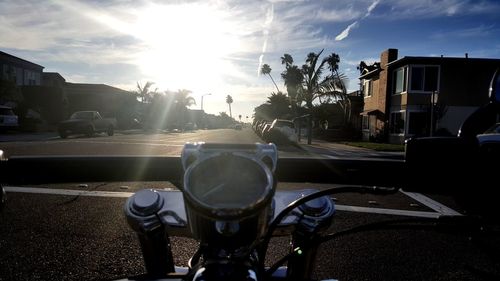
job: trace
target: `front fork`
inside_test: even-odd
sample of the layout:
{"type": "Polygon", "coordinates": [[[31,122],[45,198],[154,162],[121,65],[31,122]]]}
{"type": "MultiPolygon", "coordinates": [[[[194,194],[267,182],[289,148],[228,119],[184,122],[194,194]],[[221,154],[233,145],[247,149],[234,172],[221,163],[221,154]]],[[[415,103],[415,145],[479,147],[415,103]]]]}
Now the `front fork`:
{"type": "Polygon", "coordinates": [[[170,273],[174,273],[175,271],[170,241],[169,237],[163,225],[157,229],[144,233],[138,233],[138,235],[144,259],[146,269],[149,276],[154,277],[166,277],[170,273]]]}
{"type": "Polygon", "coordinates": [[[292,235],[291,250],[294,253],[288,262],[287,275],[287,280],[309,280],[313,271],[319,244],[316,243],[320,233],[330,227],[335,210],[333,202],[328,196],[324,196],[303,204],[299,208],[302,214],[295,231],[292,235]]]}
{"type": "Polygon", "coordinates": [[[156,190],[146,189],[138,192],[128,199],[125,205],[125,212],[129,224],[133,230],[137,233],[140,243],[148,276],[154,278],[160,278],[165,277],[170,273],[174,273],[175,269],[169,237],[164,225],[156,213],[162,208],[165,203],[163,198],[156,190]]]}

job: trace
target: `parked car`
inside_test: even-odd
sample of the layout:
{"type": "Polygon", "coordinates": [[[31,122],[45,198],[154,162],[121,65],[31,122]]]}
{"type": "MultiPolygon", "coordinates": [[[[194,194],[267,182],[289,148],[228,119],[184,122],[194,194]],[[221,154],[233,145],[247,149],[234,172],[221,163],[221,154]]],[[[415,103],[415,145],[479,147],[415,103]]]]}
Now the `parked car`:
{"type": "Polygon", "coordinates": [[[197,130],[198,128],[198,127],[196,123],[188,122],[190,123],[186,123],[184,127],[184,130],[187,131],[197,130]]]}
{"type": "Polygon", "coordinates": [[[18,127],[19,126],[18,121],[18,116],[13,112],[11,107],[5,106],[0,106],[0,131],[5,131],[9,129],[14,129],[18,127]]]}
{"type": "Polygon", "coordinates": [[[496,153],[495,154],[495,155],[499,155],[500,151],[499,152],[500,136],[500,122],[494,125],[488,129],[483,133],[477,135],[478,142],[480,147],[480,150],[485,151],[490,154],[496,153]]]}
{"type": "Polygon", "coordinates": [[[271,124],[265,136],[266,141],[273,142],[279,144],[284,144],[297,143],[297,135],[295,131],[295,126],[292,120],[279,119],[275,119],[271,124]]]}
{"type": "Polygon", "coordinates": [[[58,127],[58,131],[61,138],[65,138],[71,134],[84,134],[88,136],[92,136],[96,133],[104,132],[111,136],[114,134],[115,124],[116,124],[115,120],[108,118],[102,118],[98,111],[79,111],[74,113],[73,113],[69,119],[61,122],[58,127]]]}

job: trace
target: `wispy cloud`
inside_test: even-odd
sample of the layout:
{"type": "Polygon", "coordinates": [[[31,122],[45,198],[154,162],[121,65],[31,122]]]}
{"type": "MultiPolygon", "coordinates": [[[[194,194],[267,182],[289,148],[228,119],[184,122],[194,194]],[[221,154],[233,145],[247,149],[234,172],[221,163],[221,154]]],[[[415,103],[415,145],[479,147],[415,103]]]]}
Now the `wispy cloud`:
{"type": "Polygon", "coordinates": [[[375,1],[371,3],[371,4],[367,9],[367,11],[361,19],[357,20],[349,25],[339,34],[335,37],[336,42],[337,41],[340,41],[348,37],[351,30],[359,26],[359,21],[361,21],[371,15],[372,12],[378,4],[380,0],[375,0],[375,1]]]}
{"type": "Polygon", "coordinates": [[[353,9],[355,8],[349,7],[351,8],[343,9],[338,9],[326,10],[322,9],[318,11],[315,17],[315,19],[322,21],[331,22],[343,22],[355,19],[360,17],[362,13],[358,10],[353,9]]]}
{"type": "Polygon", "coordinates": [[[448,40],[454,38],[474,38],[485,37],[490,36],[495,33],[499,30],[493,25],[482,25],[484,24],[474,27],[442,31],[437,31],[431,34],[430,39],[437,39],[448,40]]]}
{"type": "Polygon", "coordinates": [[[264,31],[263,29],[264,40],[262,48],[262,51],[259,57],[259,59],[257,71],[257,75],[260,75],[261,71],[261,68],[263,64],[264,55],[265,55],[267,49],[267,45],[269,36],[269,30],[274,18],[274,6],[275,5],[271,4],[267,12],[266,17],[264,24],[264,31]]]}
{"type": "Polygon", "coordinates": [[[476,14],[489,14],[494,15],[500,13],[500,2],[496,1],[457,0],[423,0],[419,1],[409,0],[388,0],[383,2],[385,6],[389,7],[386,12],[379,15],[381,17],[387,17],[392,19],[411,18],[432,18],[442,16],[452,16],[476,14]]]}
{"type": "Polygon", "coordinates": [[[357,27],[358,25],[358,21],[355,21],[346,28],[338,35],[335,38],[335,40],[340,41],[348,37],[351,30],[352,29],[357,27]]]}

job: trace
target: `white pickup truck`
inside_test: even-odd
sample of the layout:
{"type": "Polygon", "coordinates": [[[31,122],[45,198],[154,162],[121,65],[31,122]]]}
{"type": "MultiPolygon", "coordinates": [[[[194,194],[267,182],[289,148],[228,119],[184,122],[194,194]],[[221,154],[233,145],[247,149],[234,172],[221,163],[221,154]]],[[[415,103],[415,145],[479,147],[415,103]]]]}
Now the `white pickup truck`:
{"type": "Polygon", "coordinates": [[[114,130],[116,126],[116,120],[108,118],[102,118],[98,111],[79,111],[74,113],[73,113],[69,119],[61,122],[58,127],[58,131],[61,138],[65,138],[71,134],[84,134],[90,137],[97,133],[104,132],[111,136],[114,134],[114,130]]]}

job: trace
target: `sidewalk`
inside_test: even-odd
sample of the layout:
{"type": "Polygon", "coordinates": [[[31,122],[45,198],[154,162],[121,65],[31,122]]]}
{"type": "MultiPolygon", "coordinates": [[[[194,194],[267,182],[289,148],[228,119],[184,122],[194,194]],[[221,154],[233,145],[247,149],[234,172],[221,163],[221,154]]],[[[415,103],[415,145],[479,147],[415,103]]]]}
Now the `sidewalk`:
{"type": "Polygon", "coordinates": [[[0,134],[0,142],[14,142],[35,141],[40,141],[47,140],[60,137],[59,136],[56,132],[45,132],[33,133],[13,132],[7,132],[9,133],[4,133],[0,134]]]}
{"type": "Polygon", "coordinates": [[[342,157],[357,158],[361,157],[376,158],[382,158],[400,160],[404,160],[404,152],[398,152],[378,151],[370,149],[352,146],[347,145],[335,142],[331,142],[323,140],[313,138],[311,144],[307,144],[307,137],[303,137],[299,143],[299,146],[304,150],[313,153],[330,155],[332,157],[342,157]]]}

